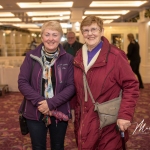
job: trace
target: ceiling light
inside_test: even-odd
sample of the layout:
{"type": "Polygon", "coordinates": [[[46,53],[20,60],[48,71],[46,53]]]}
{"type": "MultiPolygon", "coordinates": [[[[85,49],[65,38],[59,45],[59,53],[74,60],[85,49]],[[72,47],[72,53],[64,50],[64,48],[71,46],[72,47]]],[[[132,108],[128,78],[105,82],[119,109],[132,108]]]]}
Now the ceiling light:
{"type": "Polygon", "coordinates": [[[13,26],[16,26],[22,28],[40,28],[35,24],[13,24],[13,26]]]}
{"type": "MultiPolygon", "coordinates": [[[[102,19],[117,19],[121,16],[117,15],[119,16],[96,16],[99,17],[102,19]]],[[[83,19],[87,16],[82,16],[82,20],[83,19]]]]}
{"type": "Polygon", "coordinates": [[[90,7],[138,7],[148,2],[149,1],[106,1],[108,2],[104,1],[93,1],[90,5],[90,7]]]}
{"type": "Polygon", "coordinates": [[[69,15],[72,13],[69,11],[40,11],[42,12],[38,11],[40,12],[27,12],[25,13],[29,16],[46,16],[57,15],[61,15],[59,14],[64,15],[69,15]]]}
{"type": "Polygon", "coordinates": [[[68,23],[60,23],[62,28],[72,28],[72,24],[68,23]]]}
{"type": "Polygon", "coordinates": [[[21,19],[17,18],[0,18],[0,21],[5,22],[21,22],[21,19]]]}
{"type": "MultiPolygon", "coordinates": [[[[103,23],[106,24],[110,23],[114,21],[112,19],[111,20],[103,20],[103,23]]],[[[106,18],[102,18],[102,17],[104,17],[104,16],[96,16],[102,18],[102,19],[106,19],[107,17],[106,18]]],[[[84,19],[86,16],[82,16],[82,19],[84,19]]],[[[109,16],[108,16],[109,17],[109,16]]]]}
{"type": "Polygon", "coordinates": [[[14,17],[15,15],[13,13],[9,12],[0,12],[0,17],[14,17]]]}
{"type": "Polygon", "coordinates": [[[106,24],[113,22],[113,20],[104,20],[103,23],[106,24]]]}
{"type": "Polygon", "coordinates": [[[64,8],[68,7],[72,7],[73,3],[72,1],[68,2],[44,2],[40,3],[36,2],[22,3],[17,3],[17,5],[21,8],[55,8],[66,7],[64,8]]]}
{"type": "Polygon", "coordinates": [[[11,33],[11,30],[5,30],[5,32],[7,35],[11,33]]]}
{"type": "Polygon", "coordinates": [[[3,8],[0,4],[0,9],[2,9],[3,8]]]}
{"type": "Polygon", "coordinates": [[[63,17],[60,16],[58,17],[33,17],[32,20],[34,21],[38,21],[51,20],[66,20],[70,19],[70,16],[61,16],[63,17]]]}
{"type": "Polygon", "coordinates": [[[37,32],[41,32],[41,29],[39,28],[35,29],[37,28],[28,28],[29,31],[37,32]]]}
{"type": "Polygon", "coordinates": [[[98,11],[85,11],[84,13],[85,15],[94,14],[102,14],[100,15],[105,14],[119,14],[124,15],[128,13],[130,11],[128,10],[118,10],[114,11],[116,10],[112,11],[108,11],[110,10],[105,11],[101,11],[97,10],[98,11]]]}
{"type": "MultiPolygon", "coordinates": [[[[61,27],[64,28],[72,28],[72,24],[68,23],[60,23],[61,27]]],[[[35,24],[38,25],[40,27],[42,27],[43,24],[41,23],[39,24],[35,24]]]]}

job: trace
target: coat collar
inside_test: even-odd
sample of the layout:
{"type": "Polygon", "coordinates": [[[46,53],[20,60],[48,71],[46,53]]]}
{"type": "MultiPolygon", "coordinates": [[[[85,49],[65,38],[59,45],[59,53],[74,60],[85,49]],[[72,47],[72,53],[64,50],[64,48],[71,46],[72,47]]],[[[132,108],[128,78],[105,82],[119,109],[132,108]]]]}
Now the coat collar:
{"type": "MultiPolygon", "coordinates": [[[[106,64],[108,60],[108,56],[110,49],[110,45],[107,39],[103,36],[101,39],[103,41],[103,45],[100,53],[97,59],[91,68],[96,67],[98,67],[106,65],[106,64]]],[[[83,61],[82,50],[79,50],[77,53],[76,57],[74,59],[74,65],[82,69],[83,71],[84,69],[83,61]]]]}
{"type": "MultiPolygon", "coordinates": [[[[31,54],[32,54],[38,57],[41,57],[41,52],[42,46],[45,44],[41,43],[35,50],[31,50],[30,53],[31,54]]],[[[63,48],[61,44],[60,44],[58,46],[60,49],[59,57],[60,56],[66,53],[66,52],[63,48]]]]}

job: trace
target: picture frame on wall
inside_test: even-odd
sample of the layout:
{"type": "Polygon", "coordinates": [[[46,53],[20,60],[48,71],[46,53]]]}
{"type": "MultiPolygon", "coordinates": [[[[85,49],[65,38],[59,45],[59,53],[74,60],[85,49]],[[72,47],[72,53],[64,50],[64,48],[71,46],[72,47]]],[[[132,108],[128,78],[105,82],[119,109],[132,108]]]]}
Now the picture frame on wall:
{"type": "Polygon", "coordinates": [[[111,45],[112,44],[119,48],[119,49],[123,49],[123,35],[121,34],[111,34],[111,43],[112,41],[111,45]]]}

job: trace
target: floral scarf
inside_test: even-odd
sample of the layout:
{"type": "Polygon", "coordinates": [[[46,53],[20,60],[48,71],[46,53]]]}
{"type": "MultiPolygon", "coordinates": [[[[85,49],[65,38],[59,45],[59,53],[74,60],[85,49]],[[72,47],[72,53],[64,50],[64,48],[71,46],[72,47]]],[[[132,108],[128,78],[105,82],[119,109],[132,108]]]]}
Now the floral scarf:
{"type": "Polygon", "coordinates": [[[44,66],[43,71],[43,79],[45,79],[45,89],[44,94],[45,98],[52,98],[54,96],[52,83],[51,79],[52,73],[52,69],[51,67],[53,66],[57,59],[59,54],[59,50],[58,49],[55,53],[51,54],[46,52],[44,48],[44,45],[42,48],[42,58],[44,66]],[[47,61],[46,58],[46,57],[51,59],[51,62],[47,61]]]}

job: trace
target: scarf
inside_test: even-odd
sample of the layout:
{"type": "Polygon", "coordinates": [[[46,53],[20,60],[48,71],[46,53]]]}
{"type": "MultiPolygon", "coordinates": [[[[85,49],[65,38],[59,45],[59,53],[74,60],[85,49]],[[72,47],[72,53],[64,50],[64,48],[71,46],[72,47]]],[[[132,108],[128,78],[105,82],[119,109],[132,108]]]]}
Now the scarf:
{"type": "Polygon", "coordinates": [[[100,53],[101,47],[93,57],[89,63],[88,62],[88,52],[87,54],[88,49],[86,44],[84,44],[82,48],[82,51],[83,61],[85,73],[83,73],[83,81],[85,96],[85,101],[86,103],[88,99],[87,96],[87,88],[85,74],[87,74],[87,72],[92,66],[95,62],[98,57],[98,56],[100,53]]]}
{"type": "MultiPolygon", "coordinates": [[[[41,52],[43,64],[43,79],[45,80],[44,97],[47,98],[52,98],[54,95],[53,87],[51,79],[52,75],[52,69],[51,67],[53,66],[57,59],[59,54],[59,50],[58,50],[54,53],[51,54],[51,53],[46,52],[45,48],[43,47],[45,46],[42,46],[42,50],[41,52]],[[51,59],[50,63],[49,61],[47,61],[46,57],[51,59]]],[[[50,124],[51,124],[50,118],[49,115],[44,115],[43,120],[45,123],[46,127],[50,124]]]]}
{"type": "Polygon", "coordinates": [[[43,79],[45,79],[45,89],[44,94],[45,98],[52,98],[54,96],[52,83],[51,79],[52,73],[52,69],[51,67],[53,66],[57,59],[59,54],[59,50],[58,50],[54,53],[51,54],[46,52],[44,48],[44,45],[42,48],[42,58],[44,66],[43,69],[43,79]],[[51,60],[50,62],[46,60],[46,57],[51,59],[51,60]]]}

